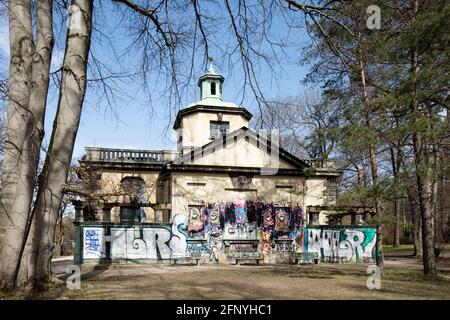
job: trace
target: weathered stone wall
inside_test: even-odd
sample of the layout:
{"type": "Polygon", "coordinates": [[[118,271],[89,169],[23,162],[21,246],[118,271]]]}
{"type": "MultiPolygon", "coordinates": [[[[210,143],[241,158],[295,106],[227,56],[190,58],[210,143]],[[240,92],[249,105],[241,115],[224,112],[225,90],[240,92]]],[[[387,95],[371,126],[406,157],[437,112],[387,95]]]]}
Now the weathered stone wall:
{"type": "MultiPolygon", "coordinates": [[[[178,133],[183,135],[182,142],[183,146],[202,146],[212,141],[210,138],[210,121],[217,121],[218,117],[217,114],[204,112],[198,112],[193,114],[185,116],[182,121],[181,130],[179,129],[178,133]]],[[[244,116],[232,114],[223,114],[221,121],[228,122],[230,126],[229,129],[232,132],[243,127],[248,127],[248,120],[244,116]]]]}
{"type": "Polygon", "coordinates": [[[172,212],[175,214],[181,213],[187,215],[189,205],[227,201],[233,201],[237,199],[270,202],[282,204],[291,204],[298,203],[303,205],[303,210],[306,211],[306,206],[313,205],[324,205],[324,200],[322,193],[325,188],[326,178],[319,177],[306,179],[303,177],[281,176],[255,176],[251,178],[249,184],[241,191],[234,183],[233,179],[227,174],[210,174],[186,173],[173,173],[172,178],[172,212]],[[307,189],[304,188],[305,182],[307,189]]]}

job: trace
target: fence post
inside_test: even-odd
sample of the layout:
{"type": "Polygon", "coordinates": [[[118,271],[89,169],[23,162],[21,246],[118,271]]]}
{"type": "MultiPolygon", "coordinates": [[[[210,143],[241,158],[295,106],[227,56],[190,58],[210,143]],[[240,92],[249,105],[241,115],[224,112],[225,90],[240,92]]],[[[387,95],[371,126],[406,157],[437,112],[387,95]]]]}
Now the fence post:
{"type": "Polygon", "coordinates": [[[383,262],[382,243],[382,238],[383,224],[382,226],[381,224],[377,226],[377,230],[376,237],[377,235],[376,244],[376,263],[379,268],[380,268],[380,272],[383,273],[383,262]]]}

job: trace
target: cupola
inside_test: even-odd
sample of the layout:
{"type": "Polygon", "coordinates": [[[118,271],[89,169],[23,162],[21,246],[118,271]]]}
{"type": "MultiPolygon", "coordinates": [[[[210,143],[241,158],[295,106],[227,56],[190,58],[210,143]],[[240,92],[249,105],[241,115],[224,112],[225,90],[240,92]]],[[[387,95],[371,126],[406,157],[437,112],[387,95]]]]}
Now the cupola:
{"type": "Polygon", "coordinates": [[[199,88],[200,86],[200,100],[209,99],[216,99],[223,100],[222,96],[222,92],[224,77],[216,73],[212,64],[210,62],[207,73],[200,77],[198,83],[199,88]]]}

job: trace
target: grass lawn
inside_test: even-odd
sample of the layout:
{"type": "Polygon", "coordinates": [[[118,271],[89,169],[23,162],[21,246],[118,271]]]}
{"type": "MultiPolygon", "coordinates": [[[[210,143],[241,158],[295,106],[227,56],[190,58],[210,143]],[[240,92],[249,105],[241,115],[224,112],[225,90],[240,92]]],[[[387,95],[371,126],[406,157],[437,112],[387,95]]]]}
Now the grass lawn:
{"type": "Polygon", "coordinates": [[[383,243],[382,249],[385,257],[388,256],[411,256],[414,252],[414,248],[412,244],[410,245],[401,245],[397,247],[395,247],[392,245],[384,245],[383,243]]]}

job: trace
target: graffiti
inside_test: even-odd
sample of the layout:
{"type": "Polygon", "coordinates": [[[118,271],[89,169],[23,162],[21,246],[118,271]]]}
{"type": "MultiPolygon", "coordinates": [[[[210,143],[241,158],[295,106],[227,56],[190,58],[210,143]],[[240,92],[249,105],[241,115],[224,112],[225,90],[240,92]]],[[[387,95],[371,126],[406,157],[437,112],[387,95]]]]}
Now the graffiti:
{"type": "Polygon", "coordinates": [[[274,244],[273,252],[276,253],[295,252],[296,251],[296,247],[295,243],[291,240],[276,240],[275,239],[274,244]]]}
{"type": "Polygon", "coordinates": [[[84,230],[84,234],[83,257],[86,259],[94,259],[105,258],[105,251],[104,232],[104,228],[85,227],[84,230]]]}
{"type": "Polygon", "coordinates": [[[205,218],[202,212],[204,208],[196,206],[189,206],[188,211],[189,209],[189,214],[188,233],[189,231],[191,237],[194,238],[202,238],[204,233],[204,226],[205,218]]]}
{"type": "Polygon", "coordinates": [[[335,228],[331,229],[321,228],[306,228],[307,237],[305,237],[305,249],[309,252],[317,252],[321,260],[325,262],[371,262],[375,260],[376,240],[376,228],[335,228]]]}
{"type": "Polygon", "coordinates": [[[187,243],[187,250],[186,252],[190,255],[194,254],[195,255],[199,255],[207,253],[209,253],[210,249],[209,251],[208,243],[205,241],[200,241],[188,240],[187,243]]]}
{"type": "Polygon", "coordinates": [[[188,233],[187,229],[188,225],[188,217],[182,214],[178,214],[173,217],[171,231],[172,229],[172,238],[170,239],[169,246],[172,250],[172,257],[183,257],[187,249],[187,244],[186,240],[188,237],[188,233]]]}
{"type": "Polygon", "coordinates": [[[289,238],[293,240],[297,246],[297,250],[303,248],[304,238],[304,230],[302,229],[295,229],[289,233],[289,238]]]}
{"type": "Polygon", "coordinates": [[[197,256],[208,255],[209,261],[218,261],[218,252],[222,249],[223,245],[222,238],[220,234],[215,236],[210,236],[208,240],[190,240],[192,239],[187,240],[187,245],[186,256],[197,256]]]}
{"type": "Polygon", "coordinates": [[[275,211],[276,220],[275,225],[275,231],[276,231],[281,234],[287,234],[289,230],[288,221],[289,223],[289,215],[287,209],[288,208],[276,208],[275,211]]]}
{"type": "Polygon", "coordinates": [[[229,244],[229,257],[230,259],[241,258],[250,258],[248,259],[258,258],[260,255],[258,251],[258,241],[244,242],[240,242],[230,241],[229,244]]]}
{"type": "Polygon", "coordinates": [[[264,212],[263,217],[264,217],[263,221],[263,225],[265,229],[272,229],[274,225],[274,221],[272,216],[272,212],[268,210],[264,212]]]}
{"type": "Polygon", "coordinates": [[[253,251],[254,249],[254,245],[250,243],[233,243],[231,244],[230,245],[230,251],[253,251]]]}
{"type": "Polygon", "coordinates": [[[234,202],[235,214],[236,223],[239,224],[243,224],[247,222],[247,211],[246,202],[242,200],[238,200],[234,202]]]}
{"type": "Polygon", "coordinates": [[[243,252],[232,252],[229,254],[229,258],[232,259],[256,259],[260,258],[260,254],[256,251],[250,252],[245,251],[243,252]]]}
{"type": "Polygon", "coordinates": [[[269,231],[261,231],[261,250],[262,254],[266,255],[271,253],[272,249],[271,242],[271,235],[269,231]]]}
{"type": "Polygon", "coordinates": [[[225,225],[223,236],[224,239],[257,239],[257,226],[255,222],[253,223],[244,223],[232,224],[228,222],[225,225]]]}
{"type": "Polygon", "coordinates": [[[210,253],[209,261],[219,261],[218,254],[218,252],[222,249],[223,245],[223,237],[220,228],[216,226],[217,227],[212,227],[211,231],[209,234],[208,249],[210,253]]]}
{"type": "Polygon", "coordinates": [[[246,212],[247,220],[238,222],[239,218],[231,221],[225,220],[226,207],[217,204],[206,209],[199,206],[191,206],[189,216],[180,214],[174,216],[171,224],[143,224],[132,226],[123,225],[82,227],[81,239],[83,259],[110,259],[161,260],[196,256],[211,262],[221,262],[231,258],[250,256],[259,254],[264,256],[267,263],[284,263],[287,256],[298,255],[305,262],[312,262],[315,256],[323,262],[374,262],[376,257],[376,228],[366,227],[303,227],[303,217],[300,207],[287,208],[266,206],[254,207],[246,212]]]}
{"type": "Polygon", "coordinates": [[[208,225],[212,227],[214,226],[217,227],[220,225],[220,205],[217,205],[217,204],[212,208],[214,209],[210,210],[208,218],[208,225]]]}
{"type": "Polygon", "coordinates": [[[186,236],[183,230],[187,223],[186,219],[178,215],[174,217],[172,226],[164,227],[160,226],[154,227],[138,227],[133,228],[117,227],[110,228],[111,256],[112,259],[169,259],[173,257],[182,256],[187,249],[186,240],[186,236]]]}

